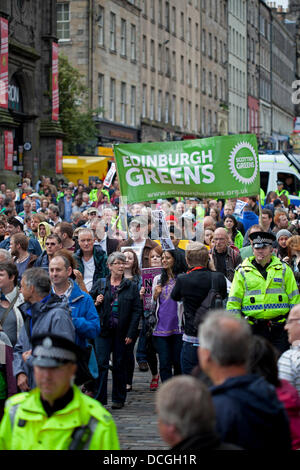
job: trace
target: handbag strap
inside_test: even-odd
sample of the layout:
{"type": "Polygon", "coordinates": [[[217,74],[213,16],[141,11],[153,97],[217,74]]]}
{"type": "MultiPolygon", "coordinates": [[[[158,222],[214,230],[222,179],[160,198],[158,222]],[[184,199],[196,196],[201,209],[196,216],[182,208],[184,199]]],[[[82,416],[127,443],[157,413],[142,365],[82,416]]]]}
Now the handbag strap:
{"type": "Polygon", "coordinates": [[[6,308],[5,312],[4,312],[0,321],[0,326],[3,327],[5,321],[9,313],[13,308],[16,302],[19,295],[19,289],[17,286],[16,295],[13,300],[11,304],[6,308]]]}

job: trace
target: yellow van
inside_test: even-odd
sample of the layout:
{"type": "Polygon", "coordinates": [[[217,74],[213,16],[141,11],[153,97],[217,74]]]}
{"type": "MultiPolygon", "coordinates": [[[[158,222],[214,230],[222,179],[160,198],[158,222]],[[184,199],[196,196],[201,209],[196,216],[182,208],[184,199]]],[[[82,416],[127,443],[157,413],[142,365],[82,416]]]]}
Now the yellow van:
{"type": "Polygon", "coordinates": [[[82,179],[85,185],[89,185],[92,180],[98,178],[104,180],[109,168],[109,162],[113,161],[113,157],[111,156],[63,156],[63,174],[70,182],[74,182],[76,184],[78,179],[82,179]]]}

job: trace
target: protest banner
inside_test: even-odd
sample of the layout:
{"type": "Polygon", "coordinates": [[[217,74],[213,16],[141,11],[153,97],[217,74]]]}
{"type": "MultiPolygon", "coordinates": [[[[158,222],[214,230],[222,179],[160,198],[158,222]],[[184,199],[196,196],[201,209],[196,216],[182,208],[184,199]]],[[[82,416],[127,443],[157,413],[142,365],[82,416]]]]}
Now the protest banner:
{"type": "Polygon", "coordinates": [[[104,181],[103,186],[109,188],[112,182],[114,176],[116,172],[116,170],[115,163],[112,163],[110,168],[106,176],[104,181]]]}
{"type": "Polygon", "coordinates": [[[241,196],[252,196],[259,193],[260,183],[259,165],[256,136],[252,134],[245,134],[241,135],[219,136],[210,138],[178,141],[131,144],[119,144],[114,146],[115,159],[121,194],[126,200],[128,204],[178,196],[187,197],[194,197],[231,198],[241,196]]]}
{"type": "Polygon", "coordinates": [[[157,275],[161,274],[161,270],[160,266],[155,268],[142,268],[141,273],[142,271],[142,285],[145,289],[145,293],[143,299],[144,306],[144,310],[150,310],[151,308],[152,292],[153,280],[157,275]]]}

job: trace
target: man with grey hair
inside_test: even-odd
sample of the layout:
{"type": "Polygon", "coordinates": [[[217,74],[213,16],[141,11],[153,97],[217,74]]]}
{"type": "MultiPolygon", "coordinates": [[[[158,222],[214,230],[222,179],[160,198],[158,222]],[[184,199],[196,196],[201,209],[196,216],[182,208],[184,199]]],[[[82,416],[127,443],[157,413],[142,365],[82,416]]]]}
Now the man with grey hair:
{"type": "Polygon", "coordinates": [[[161,437],[170,446],[173,451],[194,450],[204,450],[208,451],[217,450],[236,450],[241,449],[236,446],[229,444],[222,444],[215,431],[215,411],[211,396],[208,389],[204,383],[191,376],[184,375],[175,377],[163,383],[157,392],[156,397],[156,409],[158,417],[158,426],[161,437]]]}
{"type": "Polygon", "coordinates": [[[287,450],[291,449],[289,422],[282,403],[278,401],[275,389],[262,377],[246,373],[252,334],[250,327],[245,320],[224,311],[210,312],[199,328],[199,345],[198,353],[201,370],[212,380],[213,385],[210,389],[216,412],[216,429],[222,441],[235,444],[247,450],[259,450],[273,448],[280,450],[287,450]]]}
{"type": "Polygon", "coordinates": [[[78,264],[78,270],[82,273],[87,291],[90,292],[98,278],[103,278],[108,275],[107,260],[107,256],[104,250],[99,245],[95,245],[95,236],[93,231],[89,228],[82,228],[78,233],[79,250],[77,250],[74,256],[78,264]]]}
{"type": "Polygon", "coordinates": [[[35,385],[33,373],[31,349],[31,339],[34,334],[42,334],[47,333],[60,335],[72,341],[75,341],[75,331],[67,300],[59,297],[52,292],[50,276],[43,268],[30,268],[24,272],[21,282],[21,292],[23,295],[25,303],[19,307],[24,319],[24,324],[20,331],[18,339],[14,349],[13,371],[20,391],[24,392],[32,389],[35,385]]]}

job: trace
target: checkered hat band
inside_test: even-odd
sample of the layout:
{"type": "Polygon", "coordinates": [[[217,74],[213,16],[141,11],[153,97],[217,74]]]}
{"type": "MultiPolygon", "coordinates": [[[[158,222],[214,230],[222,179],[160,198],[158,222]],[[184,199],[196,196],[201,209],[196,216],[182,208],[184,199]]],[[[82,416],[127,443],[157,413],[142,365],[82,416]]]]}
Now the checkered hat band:
{"type": "Polygon", "coordinates": [[[34,351],[33,355],[35,356],[33,357],[48,358],[53,359],[61,361],[67,361],[76,362],[76,356],[73,352],[60,348],[55,347],[47,348],[46,348],[42,346],[37,346],[34,351]]]}

